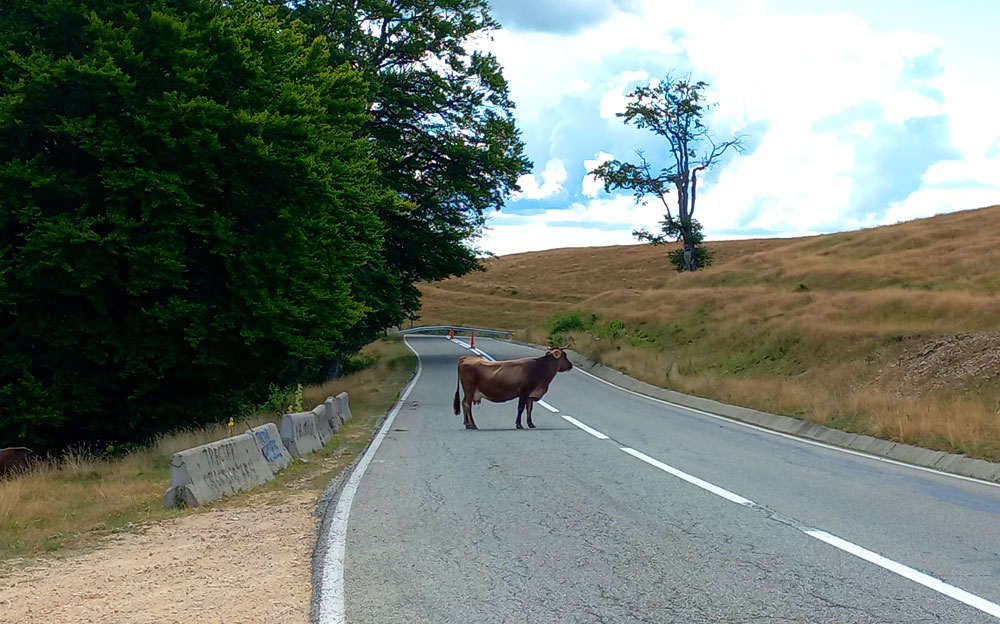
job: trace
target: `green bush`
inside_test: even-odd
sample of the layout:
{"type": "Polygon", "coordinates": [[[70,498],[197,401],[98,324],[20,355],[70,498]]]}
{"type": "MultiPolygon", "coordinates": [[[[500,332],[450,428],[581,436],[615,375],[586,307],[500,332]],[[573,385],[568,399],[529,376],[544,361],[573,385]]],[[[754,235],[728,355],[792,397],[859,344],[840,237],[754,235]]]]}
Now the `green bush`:
{"type": "Polygon", "coordinates": [[[594,313],[586,317],[581,316],[581,312],[579,309],[568,313],[556,313],[549,317],[548,322],[549,327],[548,338],[550,344],[555,345],[559,345],[563,344],[567,338],[566,334],[573,331],[583,331],[591,329],[595,324],[598,318],[594,313]]]}
{"type": "MultiPolygon", "coordinates": [[[[704,246],[700,242],[695,245],[693,252],[696,264],[699,268],[704,268],[710,266],[712,262],[712,255],[708,248],[704,246]]],[[[668,258],[670,262],[675,268],[679,272],[683,271],[684,265],[684,249],[680,248],[668,252],[668,258]]]]}
{"type": "Polygon", "coordinates": [[[607,337],[614,339],[618,339],[626,337],[628,333],[624,321],[617,319],[613,319],[609,321],[597,324],[594,329],[593,335],[600,338],[607,337]]]}

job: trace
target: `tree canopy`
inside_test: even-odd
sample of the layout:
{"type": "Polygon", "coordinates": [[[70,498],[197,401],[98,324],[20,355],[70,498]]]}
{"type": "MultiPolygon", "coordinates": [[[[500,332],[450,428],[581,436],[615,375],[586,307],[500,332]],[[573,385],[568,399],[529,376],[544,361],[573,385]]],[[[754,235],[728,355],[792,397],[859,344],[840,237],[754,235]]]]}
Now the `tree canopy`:
{"type": "MultiPolygon", "coordinates": [[[[293,16],[311,25],[314,32],[338,43],[331,48],[331,64],[351,63],[370,82],[370,118],[366,128],[374,142],[374,153],[386,185],[411,204],[410,211],[383,214],[387,226],[386,247],[388,267],[412,282],[464,274],[477,268],[477,250],[470,244],[481,231],[487,212],[498,208],[517,187],[517,179],[531,169],[514,118],[506,80],[495,57],[475,47],[499,26],[490,15],[488,0],[274,0],[290,8],[293,16]]],[[[415,289],[408,294],[415,300],[415,289]]]]}
{"type": "Polygon", "coordinates": [[[369,318],[380,301],[379,289],[397,288],[408,279],[384,270],[385,238],[390,218],[402,219],[415,208],[384,186],[366,129],[370,119],[369,87],[360,72],[346,64],[332,65],[331,45],[301,24],[279,18],[277,9],[247,0],[219,3],[200,0],[14,0],[0,14],[0,41],[8,52],[0,60],[0,354],[0,446],[25,443],[46,451],[74,442],[142,441],[161,431],[222,419],[247,401],[263,400],[268,385],[294,383],[355,338],[364,323],[386,327],[400,312],[369,318]],[[369,271],[381,276],[357,287],[369,271]]]}

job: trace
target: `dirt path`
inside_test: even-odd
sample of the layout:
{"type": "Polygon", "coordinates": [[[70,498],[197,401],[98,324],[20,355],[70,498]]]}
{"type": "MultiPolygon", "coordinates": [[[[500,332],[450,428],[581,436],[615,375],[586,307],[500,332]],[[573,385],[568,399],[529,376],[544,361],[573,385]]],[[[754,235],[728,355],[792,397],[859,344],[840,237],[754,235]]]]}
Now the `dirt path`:
{"type": "Polygon", "coordinates": [[[65,558],[45,560],[28,568],[0,574],[0,622],[24,624],[91,623],[109,624],[168,623],[240,623],[259,622],[296,624],[308,622],[311,591],[310,558],[315,539],[315,495],[296,492],[280,504],[257,504],[252,496],[247,504],[146,525],[138,532],[111,536],[94,551],[65,558]]]}

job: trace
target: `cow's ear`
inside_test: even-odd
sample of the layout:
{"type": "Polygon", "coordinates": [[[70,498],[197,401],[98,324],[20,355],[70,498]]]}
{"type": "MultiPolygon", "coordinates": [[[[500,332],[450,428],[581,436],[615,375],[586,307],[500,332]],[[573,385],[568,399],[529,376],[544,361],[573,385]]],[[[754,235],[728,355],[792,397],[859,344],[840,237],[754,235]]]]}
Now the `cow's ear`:
{"type": "Polygon", "coordinates": [[[563,354],[562,350],[558,348],[553,348],[549,351],[555,359],[559,359],[563,354]]]}

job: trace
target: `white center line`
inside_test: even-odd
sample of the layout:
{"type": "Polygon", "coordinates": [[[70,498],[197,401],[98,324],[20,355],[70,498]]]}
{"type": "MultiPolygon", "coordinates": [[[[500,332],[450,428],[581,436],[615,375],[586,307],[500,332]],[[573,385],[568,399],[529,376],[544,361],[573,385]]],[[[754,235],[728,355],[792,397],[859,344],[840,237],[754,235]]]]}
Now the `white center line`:
{"type": "MultiPolygon", "coordinates": [[[[945,582],[822,530],[792,524],[803,533],[912,581],[938,592],[995,617],[1000,618],[1000,605],[945,582]]],[[[760,507],[752,501],[736,494],[677,469],[629,447],[621,447],[621,450],[645,462],[696,486],[728,500],[747,507],[760,507]]]]}
{"type": "Polygon", "coordinates": [[[550,405],[542,400],[537,400],[536,403],[549,411],[554,413],[558,413],[559,411],[558,409],[550,405]]]}
{"type": "Polygon", "coordinates": [[[490,361],[496,361],[494,357],[478,348],[472,348],[471,350],[475,353],[486,359],[490,361]]]}
{"type": "Polygon", "coordinates": [[[610,438],[608,436],[592,428],[578,420],[570,416],[563,414],[562,418],[598,439],[605,440],[610,438]]]}
{"type": "Polygon", "coordinates": [[[627,447],[621,447],[621,450],[647,463],[694,485],[728,500],[735,503],[746,506],[755,506],[752,501],[694,476],[659,461],[634,449],[627,447]]]}
{"type": "Polygon", "coordinates": [[[802,528],[804,533],[853,555],[966,604],[995,617],[1000,618],[1000,605],[994,603],[914,569],[821,530],[802,528]]]}

